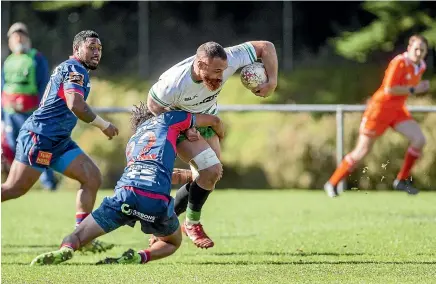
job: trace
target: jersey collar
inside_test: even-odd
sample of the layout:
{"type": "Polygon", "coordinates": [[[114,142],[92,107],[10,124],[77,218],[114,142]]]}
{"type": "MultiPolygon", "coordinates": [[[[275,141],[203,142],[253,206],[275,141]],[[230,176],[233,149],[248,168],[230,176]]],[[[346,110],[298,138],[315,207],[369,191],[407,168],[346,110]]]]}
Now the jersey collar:
{"type": "Polygon", "coordinates": [[[69,56],[69,59],[73,59],[80,63],[83,67],[84,66],[88,73],[89,73],[89,69],[87,68],[86,67],[78,58],[73,55],[74,56],[69,56]]]}
{"type": "Polygon", "coordinates": [[[412,64],[414,68],[414,71],[415,75],[419,73],[421,70],[425,68],[425,64],[424,60],[421,60],[419,64],[416,64],[408,58],[408,53],[406,52],[404,52],[403,55],[406,60],[406,61],[408,64],[412,64]]]}

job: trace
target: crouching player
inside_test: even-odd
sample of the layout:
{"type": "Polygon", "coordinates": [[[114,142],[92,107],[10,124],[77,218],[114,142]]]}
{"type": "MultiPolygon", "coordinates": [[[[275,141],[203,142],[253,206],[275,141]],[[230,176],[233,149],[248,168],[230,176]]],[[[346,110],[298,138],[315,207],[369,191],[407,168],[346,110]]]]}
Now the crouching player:
{"type": "Polygon", "coordinates": [[[180,133],[194,127],[204,127],[211,126],[219,138],[223,138],[223,126],[221,120],[216,116],[204,114],[193,114],[182,111],[169,111],[155,117],[142,102],[140,107],[135,107],[132,116],[132,126],[135,132],[128,142],[126,149],[127,165],[121,178],[116,186],[115,193],[112,197],[105,197],[100,206],[80,224],[73,233],[64,238],[59,250],[43,254],[37,257],[32,261],[31,265],[59,264],[72,258],[75,251],[95,238],[110,232],[124,225],[134,226],[138,220],[141,224],[141,230],[146,234],[153,234],[158,240],[148,249],[137,252],[131,249],[127,250],[120,258],[107,258],[97,264],[109,264],[144,263],[166,257],[172,254],[179,248],[182,238],[179,222],[174,210],[174,199],[170,196],[171,186],[171,180],[176,154],[176,141],[180,133]]]}

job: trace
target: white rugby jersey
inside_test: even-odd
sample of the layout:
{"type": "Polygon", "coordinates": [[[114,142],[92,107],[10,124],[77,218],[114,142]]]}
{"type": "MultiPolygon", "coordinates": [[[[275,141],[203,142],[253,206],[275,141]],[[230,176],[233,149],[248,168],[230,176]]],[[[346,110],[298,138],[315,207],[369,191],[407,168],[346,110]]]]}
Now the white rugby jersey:
{"type": "Polygon", "coordinates": [[[226,81],[240,68],[250,64],[257,60],[255,49],[251,43],[247,42],[242,44],[231,47],[225,48],[227,59],[228,67],[223,74],[223,80],[221,86],[218,90],[211,91],[201,82],[195,82],[191,76],[191,68],[194,62],[195,56],[190,57],[180,62],[169,69],[161,75],[157,83],[153,85],[149,92],[149,94],[155,102],[164,107],[168,107],[171,109],[179,109],[194,113],[198,113],[217,114],[217,97],[226,81]]]}

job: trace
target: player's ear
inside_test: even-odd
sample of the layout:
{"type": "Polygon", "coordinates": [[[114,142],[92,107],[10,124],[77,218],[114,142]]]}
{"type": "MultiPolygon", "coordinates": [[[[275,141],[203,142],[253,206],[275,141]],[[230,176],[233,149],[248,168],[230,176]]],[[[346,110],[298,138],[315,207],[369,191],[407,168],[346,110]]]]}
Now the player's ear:
{"type": "Polygon", "coordinates": [[[80,57],[80,46],[81,46],[79,43],[78,45],[74,47],[74,55],[78,57],[80,57]]]}
{"type": "Polygon", "coordinates": [[[199,60],[198,62],[197,60],[197,66],[200,70],[204,70],[206,68],[206,64],[203,62],[199,60]]]}

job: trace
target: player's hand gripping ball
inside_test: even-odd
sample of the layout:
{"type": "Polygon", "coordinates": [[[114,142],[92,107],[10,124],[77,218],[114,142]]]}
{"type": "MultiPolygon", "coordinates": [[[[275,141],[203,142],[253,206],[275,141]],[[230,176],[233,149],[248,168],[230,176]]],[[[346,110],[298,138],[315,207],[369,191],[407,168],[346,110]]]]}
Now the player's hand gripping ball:
{"type": "Polygon", "coordinates": [[[262,84],[266,83],[268,80],[267,74],[265,69],[263,63],[255,62],[254,63],[246,66],[241,70],[240,77],[242,83],[247,89],[252,90],[262,84]]]}

